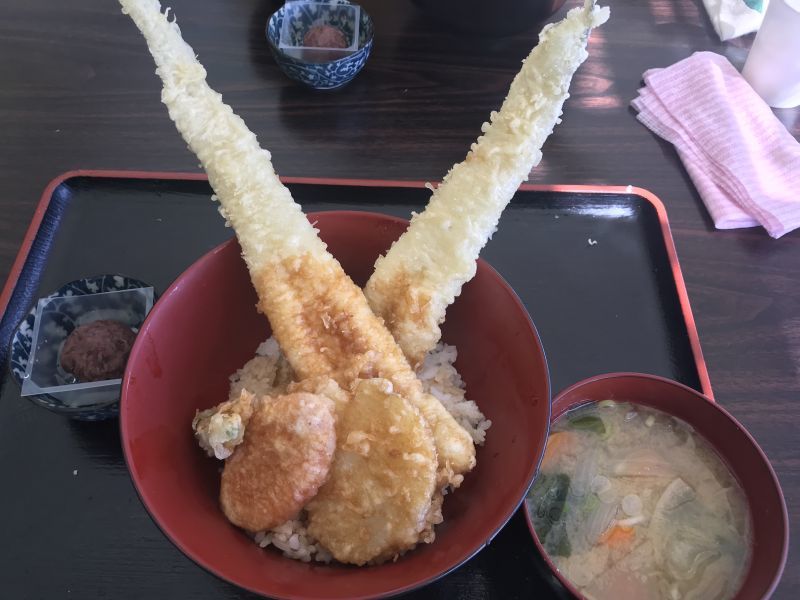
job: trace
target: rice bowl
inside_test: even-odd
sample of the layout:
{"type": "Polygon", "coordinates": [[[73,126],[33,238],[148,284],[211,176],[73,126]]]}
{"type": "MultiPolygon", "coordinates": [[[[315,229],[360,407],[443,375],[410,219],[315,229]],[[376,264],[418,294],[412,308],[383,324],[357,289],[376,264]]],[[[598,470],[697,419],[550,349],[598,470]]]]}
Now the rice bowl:
{"type": "MultiPolygon", "coordinates": [[[[433,544],[421,546],[394,562],[358,569],[286,559],[280,552],[260,550],[251,536],[231,525],[218,508],[219,466],[201,454],[187,426],[196,410],[208,408],[229,394],[230,375],[242,367],[271,332],[254,308],[256,298],[234,240],[208,253],[180,276],[158,303],[133,350],[123,388],[121,423],[123,447],[132,478],[146,508],[167,536],[188,556],[209,571],[248,590],[278,598],[341,598],[386,596],[409,590],[437,579],[474,555],[500,530],[522,501],[543,451],[549,415],[549,379],[542,344],[522,304],[507,284],[484,261],[479,261],[477,275],[448,311],[443,341],[458,348],[457,366],[469,395],[492,422],[483,447],[478,450],[478,466],[444,505],[445,522],[433,544]]],[[[311,214],[329,248],[356,283],[363,284],[371,272],[372,262],[407,227],[406,221],[383,215],[343,211],[311,214]]]]}

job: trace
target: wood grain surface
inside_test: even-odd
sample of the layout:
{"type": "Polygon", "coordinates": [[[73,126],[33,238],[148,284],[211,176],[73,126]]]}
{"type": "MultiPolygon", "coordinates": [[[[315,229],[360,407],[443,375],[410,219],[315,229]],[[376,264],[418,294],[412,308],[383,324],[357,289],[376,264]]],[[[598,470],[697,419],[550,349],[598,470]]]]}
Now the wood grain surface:
{"type": "MultiPolygon", "coordinates": [[[[800,231],[774,241],[761,229],[716,231],[673,148],[639,125],[629,105],[647,68],[668,66],[698,50],[714,50],[741,67],[753,37],[720,44],[700,0],[619,0],[612,3],[612,19],[592,36],[589,59],[576,76],[561,124],[544,147],[544,159],[530,179],[537,183],[638,185],[657,194],[666,205],[717,400],[752,432],[772,461],[785,491],[792,529],[800,522],[800,405],[800,231]]],[[[263,34],[268,15],[278,6],[266,0],[171,0],[183,32],[208,70],[209,79],[272,152],[277,172],[289,176],[437,180],[464,155],[490,111],[498,107],[519,64],[535,42],[538,29],[497,39],[453,33],[426,19],[408,0],[361,0],[375,22],[376,42],[367,66],[351,85],[335,93],[318,93],[301,88],[283,76],[270,56],[263,34]]],[[[159,83],[141,37],[111,0],[1,0],[0,5],[0,185],[0,281],[6,278],[41,192],[50,178],[75,168],[198,171],[197,160],[187,151],[159,101],[159,83]]],[[[786,572],[775,598],[800,598],[800,544],[792,541],[786,572]]],[[[800,136],[800,110],[775,111],[795,137],[800,136]]],[[[169,595],[181,597],[180,573],[169,573],[169,595]]],[[[46,568],[30,576],[46,577],[46,568]]]]}

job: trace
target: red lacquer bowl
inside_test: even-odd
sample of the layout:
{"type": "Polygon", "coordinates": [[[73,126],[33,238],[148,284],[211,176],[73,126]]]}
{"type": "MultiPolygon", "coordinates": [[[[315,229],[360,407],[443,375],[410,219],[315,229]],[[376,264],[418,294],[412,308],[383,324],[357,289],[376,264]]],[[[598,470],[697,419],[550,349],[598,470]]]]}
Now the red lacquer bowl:
{"type": "MultiPolygon", "coordinates": [[[[610,399],[649,406],[681,419],[693,427],[697,433],[709,441],[736,477],[745,492],[751,514],[753,551],[749,567],[736,598],[742,600],[769,597],[779,581],[787,558],[789,530],[785,500],[776,476],[766,456],[749,433],[724,409],[704,395],[682,384],[657,376],[632,373],[614,373],[592,377],[563,390],[553,401],[551,423],[555,422],[564,413],[585,403],[610,399]]],[[[584,598],[557,569],[546,553],[535,533],[529,512],[526,508],[526,519],[537,548],[559,583],[577,598],[584,598]]]]}
{"type": "MultiPolygon", "coordinates": [[[[445,521],[438,529],[435,543],[421,546],[392,563],[359,568],[336,565],[306,564],[283,557],[276,550],[259,548],[245,533],[228,522],[218,506],[220,463],[206,457],[193,440],[190,424],[196,410],[211,407],[227,397],[229,375],[246,362],[269,333],[268,321],[255,311],[256,296],[234,239],[207,253],[180,276],[156,304],[142,328],[128,362],[121,402],[122,444],[131,476],[145,507],[172,542],[198,564],[227,581],[263,595],[281,598],[359,598],[391,595],[429,583],[468,560],[493,538],[522,502],[543,452],[549,425],[550,403],[548,370],[539,337],[525,309],[511,288],[488,264],[479,261],[477,274],[448,312],[443,339],[459,348],[457,366],[467,384],[468,394],[493,422],[485,445],[478,450],[478,465],[457,492],[447,496],[444,506],[445,521]]],[[[359,285],[365,284],[376,259],[407,228],[407,221],[376,214],[353,212],[323,212],[309,215],[334,256],[359,285]]]]}

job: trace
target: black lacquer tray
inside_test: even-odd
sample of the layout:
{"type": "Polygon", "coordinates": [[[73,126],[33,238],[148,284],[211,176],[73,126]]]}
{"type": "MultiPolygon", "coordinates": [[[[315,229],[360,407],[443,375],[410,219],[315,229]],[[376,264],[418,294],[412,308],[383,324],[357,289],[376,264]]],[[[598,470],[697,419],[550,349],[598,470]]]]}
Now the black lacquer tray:
{"type": "MultiPolygon", "coordinates": [[[[647,191],[630,187],[523,186],[504,214],[499,229],[482,254],[518,292],[538,329],[547,355],[554,393],[587,376],[614,371],[637,371],[669,377],[711,395],[710,385],[662,203],[647,191]]],[[[0,598],[180,598],[209,599],[254,597],[206,573],[175,549],[149,518],[129,479],[121,449],[117,422],[83,423],[55,415],[24,400],[4,364],[0,379],[0,470],[4,483],[0,497],[3,542],[0,546],[0,598]]],[[[10,334],[35,301],[70,280],[103,273],[119,273],[147,281],[160,293],[195,259],[232,235],[210,201],[211,189],[203,176],[195,174],[78,171],[60,176],[47,187],[0,299],[0,362],[6,363],[10,334]]],[[[545,598],[554,596],[522,515],[519,511],[490,545],[457,571],[407,597],[432,598],[545,598]]],[[[284,179],[306,211],[348,209],[380,212],[405,217],[425,206],[429,193],[420,182],[284,179]]]]}

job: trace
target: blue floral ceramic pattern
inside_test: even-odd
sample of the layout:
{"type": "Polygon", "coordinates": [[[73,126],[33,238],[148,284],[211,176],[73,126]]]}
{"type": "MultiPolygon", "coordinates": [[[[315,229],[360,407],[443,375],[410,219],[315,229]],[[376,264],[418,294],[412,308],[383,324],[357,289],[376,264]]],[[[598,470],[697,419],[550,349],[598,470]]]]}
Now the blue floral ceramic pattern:
{"type": "MultiPolygon", "coordinates": [[[[119,275],[101,275],[77,280],[66,284],[47,297],[51,298],[75,296],[140,288],[152,286],[139,280],[119,275]]],[[[32,346],[36,309],[35,305],[20,324],[12,338],[10,353],[10,372],[20,386],[26,372],[32,346]]],[[[47,394],[30,397],[37,403],[55,412],[67,414],[74,419],[85,421],[96,421],[116,417],[119,413],[119,402],[97,408],[90,406],[78,412],[66,406],[56,398],[47,394]]]]}
{"type": "MultiPolygon", "coordinates": [[[[342,86],[352,80],[365,64],[370,53],[373,41],[373,23],[362,7],[360,13],[358,50],[342,58],[328,62],[316,63],[306,62],[289,55],[279,48],[280,36],[286,8],[282,7],[270,17],[267,29],[267,37],[271,51],[278,65],[287,76],[308,86],[317,89],[334,89],[342,86]]],[[[301,39],[305,32],[316,21],[316,16],[308,11],[297,11],[298,18],[291,24],[291,34],[294,41],[301,39]]],[[[354,35],[350,28],[343,28],[346,37],[354,35]]],[[[340,0],[339,4],[350,4],[340,0]]]]}

